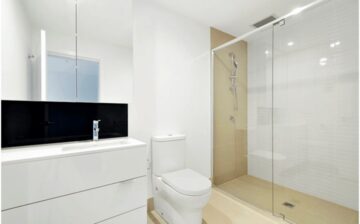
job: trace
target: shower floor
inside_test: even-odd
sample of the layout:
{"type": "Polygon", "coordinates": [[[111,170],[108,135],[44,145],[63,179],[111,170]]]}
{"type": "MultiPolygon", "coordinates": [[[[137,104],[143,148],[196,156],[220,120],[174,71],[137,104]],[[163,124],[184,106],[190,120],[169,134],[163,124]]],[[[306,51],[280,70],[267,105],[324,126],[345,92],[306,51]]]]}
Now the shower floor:
{"type": "MultiPolygon", "coordinates": [[[[340,224],[338,223],[354,224],[358,224],[358,212],[354,210],[311,196],[288,188],[277,185],[275,185],[274,198],[274,206],[276,213],[285,214],[287,218],[296,223],[301,224],[340,224]],[[291,208],[282,204],[287,202],[295,206],[291,208]]],[[[217,186],[220,189],[259,208],[270,211],[272,210],[272,183],[252,176],[245,175],[217,186]]]]}

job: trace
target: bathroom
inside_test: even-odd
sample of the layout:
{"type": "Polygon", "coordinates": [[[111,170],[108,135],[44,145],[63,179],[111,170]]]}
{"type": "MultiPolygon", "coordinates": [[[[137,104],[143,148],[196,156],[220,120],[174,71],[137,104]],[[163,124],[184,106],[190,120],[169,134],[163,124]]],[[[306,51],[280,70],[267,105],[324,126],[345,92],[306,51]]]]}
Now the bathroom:
{"type": "Polygon", "coordinates": [[[298,0],[294,1],[172,0],[1,0],[1,167],[1,224],[83,224],[158,223],[181,224],[250,224],[285,223],[308,224],[358,223],[359,183],[359,78],[359,0],[298,0]]]}

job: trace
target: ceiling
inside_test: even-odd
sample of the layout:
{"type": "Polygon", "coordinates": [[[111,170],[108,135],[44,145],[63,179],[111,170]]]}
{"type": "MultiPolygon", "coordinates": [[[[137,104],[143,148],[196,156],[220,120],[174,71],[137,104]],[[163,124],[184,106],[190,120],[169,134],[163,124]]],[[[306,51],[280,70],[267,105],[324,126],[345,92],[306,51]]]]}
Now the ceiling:
{"type": "MultiPolygon", "coordinates": [[[[314,0],[148,0],[165,8],[192,19],[204,25],[214,27],[235,36],[239,36],[253,29],[251,25],[271,15],[278,17],[284,15],[295,8],[312,2],[314,0]]],[[[132,26],[133,22],[132,13],[132,0],[78,0],[78,25],[79,37],[85,37],[123,46],[132,46],[132,26]]],[[[66,34],[73,34],[75,27],[74,0],[20,0],[25,6],[27,12],[33,24],[47,30],[54,30],[66,34]]]]}
{"type": "Polygon", "coordinates": [[[187,17],[195,20],[202,24],[216,28],[235,36],[239,36],[253,29],[254,29],[251,25],[271,15],[278,17],[285,15],[295,8],[312,2],[314,0],[150,0],[164,7],[187,17]]]}
{"type": "MultiPolygon", "coordinates": [[[[113,44],[124,46],[132,46],[132,27],[133,23],[132,18],[132,0],[78,0],[78,32],[79,38],[87,38],[100,41],[104,41],[113,44]]],[[[24,7],[34,27],[43,29],[60,33],[66,35],[73,35],[75,28],[75,0],[20,0],[24,7]]]]}

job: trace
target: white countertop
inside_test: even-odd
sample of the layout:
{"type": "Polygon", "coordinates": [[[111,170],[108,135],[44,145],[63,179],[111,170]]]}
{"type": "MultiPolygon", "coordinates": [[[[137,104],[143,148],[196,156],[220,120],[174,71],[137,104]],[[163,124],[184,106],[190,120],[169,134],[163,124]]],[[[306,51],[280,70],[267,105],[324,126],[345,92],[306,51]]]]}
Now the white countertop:
{"type": "Polygon", "coordinates": [[[145,143],[130,137],[125,137],[123,138],[116,138],[102,139],[98,141],[94,141],[90,140],[71,142],[57,143],[38,145],[26,146],[14,147],[10,147],[6,149],[1,151],[2,161],[2,165],[39,160],[50,159],[60,157],[66,157],[94,153],[99,153],[107,151],[119,150],[124,149],[142,146],[146,145],[145,143]]]}

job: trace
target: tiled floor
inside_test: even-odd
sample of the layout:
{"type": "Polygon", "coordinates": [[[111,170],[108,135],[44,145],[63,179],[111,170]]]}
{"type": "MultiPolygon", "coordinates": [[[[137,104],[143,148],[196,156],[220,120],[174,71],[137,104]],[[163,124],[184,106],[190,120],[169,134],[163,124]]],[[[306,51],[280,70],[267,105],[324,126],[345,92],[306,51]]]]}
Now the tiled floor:
{"type": "MultiPolygon", "coordinates": [[[[299,224],[358,224],[358,212],[327,201],[280,186],[275,186],[274,197],[274,204],[275,212],[285,214],[287,218],[299,224]],[[286,207],[282,204],[285,202],[289,202],[296,206],[292,208],[286,207]]],[[[218,186],[221,190],[265,210],[271,211],[272,207],[272,183],[250,176],[242,176],[242,177],[235,179],[218,186]]]]}
{"type": "Polygon", "coordinates": [[[148,214],[148,224],[165,224],[167,223],[163,220],[161,218],[155,211],[152,211],[152,212],[148,214]]]}
{"type": "MultiPolygon", "coordinates": [[[[218,188],[213,188],[212,195],[208,204],[204,209],[203,213],[204,223],[209,224],[279,224],[279,223],[283,224],[284,222],[278,218],[273,217],[270,213],[265,212],[247,205],[246,204],[227,195],[222,192],[218,188]]],[[[148,224],[166,224],[154,211],[149,214],[148,219],[148,224]]]]}

